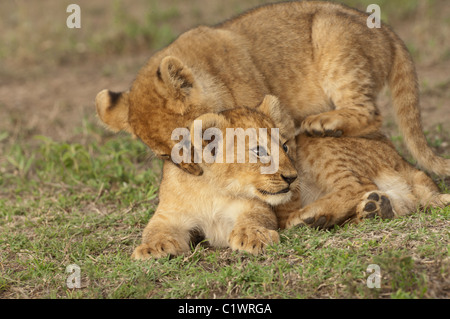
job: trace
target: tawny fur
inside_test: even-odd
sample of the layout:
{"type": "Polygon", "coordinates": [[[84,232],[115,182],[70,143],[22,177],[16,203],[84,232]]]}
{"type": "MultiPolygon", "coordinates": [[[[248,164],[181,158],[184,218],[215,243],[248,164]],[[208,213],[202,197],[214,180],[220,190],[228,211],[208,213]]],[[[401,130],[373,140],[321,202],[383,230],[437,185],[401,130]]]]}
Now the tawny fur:
{"type": "Polygon", "coordinates": [[[307,224],[314,227],[326,228],[372,217],[391,218],[411,212],[420,207],[442,207],[450,202],[450,194],[440,194],[436,185],[426,174],[410,165],[398,154],[390,141],[379,132],[365,137],[318,138],[300,134],[295,138],[292,117],[279,117],[280,105],[275,97],[268,95],[255,111],[245,108],[237,108],[217,114],[206,114],[197,118],[203,120],[203,129],[215,126],[222,130],[226,127],[257,128],[279,127],[281,131],[279,169],[275,174],[260,174],[261,163],[250,164],[248,152],[245,163],[221,164],[200,164],[204,172],[203,176],[195,176],[178,169],[169,161],[164,164],[163,178],[160,189],[160,204],[143,233],[143,243],[134,250],[133,257],[139,259],[181,254],[189,251],[192,234],[201,234],[212,246],[226,247],[258,254],[269,244],[278,242],[279,237],[275,229],[307,224]],[[289,192],[273,195],[260,193],[256,189],[263,189],[268,192],[275,193],[289,186],[289,192]],[[292,184],[288,185],[281,176],[298,176],[292,184]],[[289,145],[287,155],[282,149],[281,144],[289,145]]]}
{"type": "MultiPolygon", "coordinates": [[[[154,55],[140,71],[130,90],[120,95],[105,90],[99,93],[96,102],[99,118],[113,130],[122,130],[135,134],[161,158],[168,159],[175,142],[170,139],[173,128],[188,127],[193,119],[204,113],[220,111],[231,108],[235,105],[254,107],[260,102],[265,94],[273,94],[280,98],[284,113],[292,115],[297,129],[319,136],[363,136],[377,131],[381,124],[381,117],[376,104],[376,97],[386,83],[391,90],[395,113],[406,144],[412,155],[424,169],[442,176],[450,176],[450,161],[436,156],[427,144],[422,130],[419,107],[419,92],[414,65],[404,44],[386,24],[382,23],[381,28],[367,28],[367,14],[338,4],[313,1],[304,1],[268,5],[253,10],[213,27],[200,26],[181,35],[171,44],[154,55]]],[[[200,175],[202,171],[199,165],[183,163],[179,167],[193,174],[200,175]]]]}
{"type": "Polygon", "coordinates": [[[430,177],[407,162],[400,156],[391,142],[380,132],[362,137],[346,137],[336,138],[330,137],[318,138],[301,134],[296,138],[297,154],[296,161],[300,185],[299,189],[293,193],[293,200],[276,208],[280,228],[289,228],[298,224],[322,228],[327,228],[349,222],[359,222],[365,218],[377,216],[384,218],[391,218],[408,214],[421,208],[434,207],[443,207],[450,204],[450,194],[440,194],[438,188],[430,177]]]}
{"type": "MultiPolygon", "coordinates": [[[[279,155],[279,168],[275,174],[261,174],[260,168],[265,165],[258,161],[250,164],[251,146],[246,142],[245,163],[220,163],[200,163],[205,173],[200,177],[182,171],[170,162],[164,162],[163,175],[159,193],[159,205],[144,231],[141,245],[136,248],[132,258],[141,259],[171,255],[178,255],[189,251],[193,235],[204,239],[213,247],[229,247],[235,250],[241,250],[256,254],[262,252],[267,245],[280,241],[277,231],[278,225],[272,206],[287,202],[292,194],[292,189],[297,189],[297,173],[292,161],[283,150],[282,145],[288,140],[293,138],[293,125],[286,119],[277,118],[279,105],[275,97],[267,96],[257,109],[237,108],[217,114],[206,114],[201,116],[203,130],[212,127],[220,129],[224,136],[222,140],[226,141],[226,128],[279,128],[290,135],[286,137],[281,134],[280,143],[276,143],[279,155]],[[282,176],[292,178],[294,182],[288,183],[282,176]],[[280,191],[289,189],[286,193],[280,191]]],[[[232,145],[223,143],[223,154],[230,152],[232,145]]],[[[233,154],[238,150],[235,146],[233,154]]]]}

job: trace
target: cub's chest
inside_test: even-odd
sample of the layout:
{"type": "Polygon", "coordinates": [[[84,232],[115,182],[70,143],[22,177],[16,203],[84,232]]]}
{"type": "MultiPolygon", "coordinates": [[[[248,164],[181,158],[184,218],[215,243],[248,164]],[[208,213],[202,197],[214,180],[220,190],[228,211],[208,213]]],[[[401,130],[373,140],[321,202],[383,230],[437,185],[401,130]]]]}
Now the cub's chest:
{"type": "Polygon", "coordinates": [[[199,230],[203,233],[205,238],[211,245],[219,247],[228,247],[228,239],[239,215],[249,209],[249,205],[245,200],[225,198],[218,197],[220,198],[210,198],[210,202],[198,208],[197,222],[199,230]]]}

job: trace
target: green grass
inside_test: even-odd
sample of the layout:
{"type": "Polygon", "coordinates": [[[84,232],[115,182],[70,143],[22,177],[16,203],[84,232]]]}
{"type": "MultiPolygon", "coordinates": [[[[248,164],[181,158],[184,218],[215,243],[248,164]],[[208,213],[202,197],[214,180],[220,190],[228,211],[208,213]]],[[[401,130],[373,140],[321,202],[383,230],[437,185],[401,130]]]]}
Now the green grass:
{"type": "Polygon", "coordinates": [[[139,242],[143,229],[155,210],[161,162],[150,159],[143,144],[128,137],[103,135],[91,130],[86,134],[94,136],[83,144],[78,143],[56,142],[46,137],[38,136],[28,143],[23,142],[9,143],[7,136],[3,140],[4,153],[0,160],[0,297],[7,298],[314,298],[421,298],[449,297],[445,279],[449,276],[450,245],[449,241],[450,208],[432,210],[427,214],[418,212],[410,216],[389,221],[369,220],[359,225],[348,225],[327,231],[301,228],[281,232],[281,243],[270,247],[262,256],[254,256],[229,250],[198,246],[185,256],[140,262],[132,261],[130,255],[139,242]],[[71,264],[77,264],[81,270],[81,289],[69,289],[66,284],[67,277],[66,267],[71,264]],[[370,264],[378,264],[381,270],[381,287],[371,289],[365,284],[369,274],[365,271],[370,264]]]}

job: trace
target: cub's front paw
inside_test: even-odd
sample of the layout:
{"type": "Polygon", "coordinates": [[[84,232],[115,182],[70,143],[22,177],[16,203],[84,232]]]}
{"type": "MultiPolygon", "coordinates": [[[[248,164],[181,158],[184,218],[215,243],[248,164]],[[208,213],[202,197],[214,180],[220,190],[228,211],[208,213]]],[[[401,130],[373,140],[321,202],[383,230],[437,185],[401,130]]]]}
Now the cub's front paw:
{"type": "Polygon", "coordinates": [[[301,123],[301,131],[312,136],[324,136],[339,137],[343,135],[342,127],[344,127],[343,121],[339,114],[335,114],[331,112],[328,112],[309,116],[301,123]]]}
{"type": "Polygon", "coordinates": [[[254,226],[244,226],[233,229],[229,237],[229,246],[234,250],[240,250],[248,252],[252,254],[256,255],[260,253],[264,250],[266,246],[279,242],[279,236],[278,232],[274,230],[270,230],[264,227],[254,226]]]}
{"type": "Polygon", "coordinates": [[[168,255],[177,256],[189,251],[189,246],[187,243],[183,243],[172,237],[166,236],[160,235],[162,236],[155,236],[149,241],[138,246],[134,251],[131,257],[137,260],[145,260],[151,258],[159,258],[164,257],[168,255]]]}

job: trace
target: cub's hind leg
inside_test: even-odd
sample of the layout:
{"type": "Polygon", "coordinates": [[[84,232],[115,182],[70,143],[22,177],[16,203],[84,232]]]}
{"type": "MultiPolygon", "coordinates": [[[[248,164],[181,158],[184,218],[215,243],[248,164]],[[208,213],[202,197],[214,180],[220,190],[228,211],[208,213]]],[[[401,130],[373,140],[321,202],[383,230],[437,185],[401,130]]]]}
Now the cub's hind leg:
{"type": "Polygon", "coordinates": [[[438,198],[440,203],[442,204],[437,207],[443,207],[450,206],[450,194],[439,194],[438,198]]]}
{"type": "Polygon", "coordinates": [[[391,201],[388,195],[378,190],[370,191],[364,194],[360,202],[356,208],[356,212],[355,221],[357,222],[363,219],[368,218],[373,218],[376,216],[386,219],[392,218],[396,216],[396,213],[391,203],[391,201]]]}
{"type": "Polygon", "coordinates": [[[415,211],[419,208],[434,207],[443,207],[450,204],[450,194],[440,194],[438,188],[431,178],[423,172],[408,166],[405,170],[391,174],[386,174],[377,178],[384,192],[380,191],[375,191],[364,194],[362,200],[358,205],[356,209],[356,221],[362,220],[360,219],[373,217],[377,215],[382,218],[391,218],[408,214],[415,211]]]}
{"type": "Polygon", "coordinates": [[[444,207],[450,205],[450,194],[440,194],[439,189],[430,177],[421,171],[416,170],[412,175],[411,185],[412,183],[412,190],[414,194],[419,200],[420,206],[425,207],[444,207]]]}

